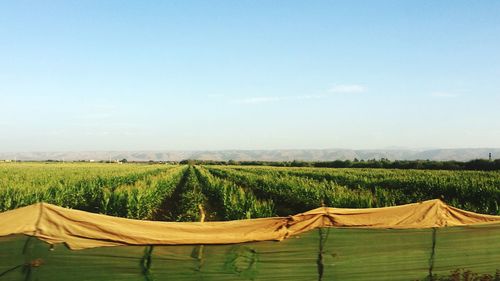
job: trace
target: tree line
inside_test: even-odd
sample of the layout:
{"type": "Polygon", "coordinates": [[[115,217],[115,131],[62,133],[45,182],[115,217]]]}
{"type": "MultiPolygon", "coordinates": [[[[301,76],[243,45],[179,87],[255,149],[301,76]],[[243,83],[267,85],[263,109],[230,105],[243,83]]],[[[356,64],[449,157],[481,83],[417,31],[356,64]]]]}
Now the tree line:
{"type": "Polygon", "coordinates": [[[180,161],[179,164],[202,165],[238,165],[267,166],[290,167],[315,167],[338,168],[372,168],[395,169],[414,169],[437,170],[468,170],[489,171],[500,170],[500,159],[492,160],[478,159],[467,161],[453,161],[417,160],[391,160],[384,158],[379,159],[361,160],[358,159],[350,160],[318,161],[301,161],[297,160],[291,161],[237,161],[233,160],[225,161],[203,160],[189,159],[180,161]]]}

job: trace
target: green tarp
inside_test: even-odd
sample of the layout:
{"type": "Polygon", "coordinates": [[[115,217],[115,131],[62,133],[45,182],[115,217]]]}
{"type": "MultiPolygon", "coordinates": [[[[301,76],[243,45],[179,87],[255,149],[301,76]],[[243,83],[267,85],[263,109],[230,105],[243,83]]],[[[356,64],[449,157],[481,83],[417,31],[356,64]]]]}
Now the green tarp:
{"type": "Polygon", "coordinates": [[[385,280],[426,280],[431,274],[446,275],[456,269],[463,268],[474,272],[494,274],[500,267],[500,223],[487,225],[421,229],[389,229],[325,228],[316,229],[279,242],[270,241],[222,245],[130,246],[104,247],[72,251],[62,244],[50,245],[34,237],[19,235],[0,237],[0,281],[21,280],[59,281],[64,280],[212,280],[344,280],[385,280]]]}

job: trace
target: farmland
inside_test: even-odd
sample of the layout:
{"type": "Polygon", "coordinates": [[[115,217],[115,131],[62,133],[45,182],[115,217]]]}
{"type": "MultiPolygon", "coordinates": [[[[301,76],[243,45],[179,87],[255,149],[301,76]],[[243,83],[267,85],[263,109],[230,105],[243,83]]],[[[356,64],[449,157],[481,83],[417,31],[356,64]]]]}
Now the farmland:
{"type": "Polygon", "coordinates": [[[475,212],[500,215],[500,172],[417,170],[305,168],[250,166],[185,165],[80,163],[0,163],[0,212],[43,201],[65,207],[127,218],[172,221],[200,221],[202,208],[206,220],[229,220],[290,215],[321,206],[358,208],[390,206],[438,198],[456,207],[475,212]]]}

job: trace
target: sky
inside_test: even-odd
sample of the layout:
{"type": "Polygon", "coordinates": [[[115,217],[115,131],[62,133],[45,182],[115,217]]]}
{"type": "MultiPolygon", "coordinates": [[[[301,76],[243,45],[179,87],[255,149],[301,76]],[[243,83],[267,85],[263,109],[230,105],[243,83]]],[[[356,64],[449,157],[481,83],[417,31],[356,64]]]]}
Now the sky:
{"type": "Polygon", "coordinates": [[[89,1],[12,1],[0,1],[0,151],[178,150],[271,149],[314,149],[337,148],[364,149],[409,148],[414,149],[500,147],[500,1],[244,1],[89,1]]]}

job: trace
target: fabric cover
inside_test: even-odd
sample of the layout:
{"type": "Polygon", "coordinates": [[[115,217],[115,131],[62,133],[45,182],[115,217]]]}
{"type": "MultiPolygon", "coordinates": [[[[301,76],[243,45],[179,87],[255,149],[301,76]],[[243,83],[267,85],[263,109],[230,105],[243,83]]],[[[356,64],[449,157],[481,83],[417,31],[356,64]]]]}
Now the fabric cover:
{"type": "Polygon", "coordinates": [[[431,276],[449,276],[451,271],[458,269],[470,270],[476,273],[495,275],[496,270],[500,270],[500,223],[479,225],[420,229],[338,228],[332,227],[315,229],[281,241],[269,241],[216,245],[177,245],[100,247],[73,251],[61,244],[50,245],[32,236],[14,235],[0,237],[0,281],[92,281],[154,281],[166,280],[185,281],[209,280],[218,281],[233,281],[244,280],[263,281],[272,280],[295,281],[327,280],[358,281],[388,281],[443,280],[431,276]]]}
{"type": "Polygon", "coordinates": [[[133,245],[160,245],[229,244],[262,241],[280,241],[318,228],[333,227],[392,229],[420,229],[500,223],[500,216],[483,215],[465,211],[447,205],[439,200],[429,200],[424,202],[392,207],[361,209],[321,208],[293,216],[221,222],[160,222],[133,220],[68,209],[45,203],[40,203],[10,211],[0,213],[0,237],[18,234],[33,236],[50,244],[65,243],[69,248],[74,250],[106,246],[133,245]]]}

